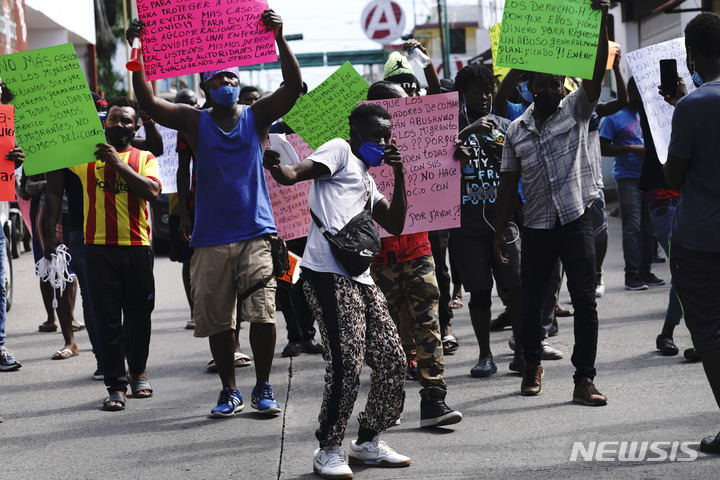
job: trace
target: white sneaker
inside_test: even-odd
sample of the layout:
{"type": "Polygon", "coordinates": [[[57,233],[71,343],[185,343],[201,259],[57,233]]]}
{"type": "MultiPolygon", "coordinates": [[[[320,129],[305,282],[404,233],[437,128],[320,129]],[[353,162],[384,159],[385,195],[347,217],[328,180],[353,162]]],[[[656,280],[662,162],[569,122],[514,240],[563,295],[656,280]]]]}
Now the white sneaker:
{"type": "Polygon", "coordinates": [[[324,478],[333,479],[353,479],[353,473],[347,463],[347,453],[339,450],[339,446],[327,446],[325,447],[316,449],[313,456],[313,468],[314,472],[324,478]]]}
{"type": "Polygon", "coordinates": [[[349,459],[350,464],[359,465],[373,465],[383,467],[405,467],[411,465],[411,458],[397,453],[377,436],[372,440],[358,445],[354,439],[350,444],[349,459]]]}
{"type": "Polygon", "coordinates": [[[597,285],[595,295],[596,298],[600,298],[604,295],[605,289],[603,278],[601,274],[597,274],[597,285]]]}
{"type": "Polygon", "coordinates": [[[559,350],[552,347],[546,342],[542,342],[542,360],[558,360],[563,358],[563,353],[559,350]]]}

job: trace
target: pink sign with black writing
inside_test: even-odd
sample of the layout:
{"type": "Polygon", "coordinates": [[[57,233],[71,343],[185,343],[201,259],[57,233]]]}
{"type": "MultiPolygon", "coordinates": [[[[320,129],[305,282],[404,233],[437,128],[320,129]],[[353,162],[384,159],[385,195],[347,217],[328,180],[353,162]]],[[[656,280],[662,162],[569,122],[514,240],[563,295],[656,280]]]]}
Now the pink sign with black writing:
{"type": "Polygon", "coordinates": [[[228,67],[250,65],[276,61],[277,57],[273,32],[265,27],[260,20],[262,12],[268,8],[268,1],[248,0],[137,0],[138,15],[146,24],[142,37],[143,60],[147,79],[152,80],[208,71],[228,67]]]}

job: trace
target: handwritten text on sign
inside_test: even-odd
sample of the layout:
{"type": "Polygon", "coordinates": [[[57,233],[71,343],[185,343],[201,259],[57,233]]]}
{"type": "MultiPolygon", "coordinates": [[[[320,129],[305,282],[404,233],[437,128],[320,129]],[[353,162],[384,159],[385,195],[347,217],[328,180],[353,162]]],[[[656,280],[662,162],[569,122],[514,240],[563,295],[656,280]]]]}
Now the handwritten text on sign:
{"type": "MultiPolygon", "coordinates": [[[[286,240],[290,240],[307,236],[311,220],[308,199],[310,189],[312,185],[311,181],[301,182],[291,186],[284,186],[277,183],[271,176],[269,172],[265,169],[265,175],[278,234],[286,240]]],[[[291,144],[301,161],[314,152],[297,134],[291,134],[286,136],[287,141],[291,144]]]]}
{"type": "MultiPolygon", "coordinates": [[[[408,205],[404,234],[460,227],[460,165],[453,157],[458,130],[459,103],[457,92],[420,97],[409,97],[368,102],[381,104],[392,116],[393,135],[397,140],[398,147],[403,157],[408,205]]],[[[381,192],[391,202],[394,186],[394,175],[391,167],[385,165],[369,170],[381,192]]],[[[390,236],[385,230],[380,229],[382,237],[390,236]]]]}
{"type": "Polygon", "coordinates": [[[26,156],[24,168],[28,175],[36,174],[93,161],[96,144],[107,142],[88,86],[72,43],[63,45],[0,56],[0,75],[3,81],[14,93],[16,139],[26,156]]]}
{"type": "MultiPolygon", "coordinates": [[[[173,129],[168,128],[156,123],[155,125],[161,136],[163,144],[163,154],[156,158],[160,169],[160,179],[162,186],[162,193],[166,194],[177,193],[177,172],[179,164],[177,150],[177,131],[173,129]]],[[[145,127],[141,127],[135,137],[144,138],[146,137],[145,127]]]]}
{"type": "Polygon", "coordinates": [[[668,148],[672,129],[671,124],[674,108],[661,97],[657,88],[660,83],[660,75],[659,60],[664,59],[676,59],[678,72],[682,77],[690,94],[695,88],[686,65],[686,54],[684,38],[679,38],[630,52],[625,55],[641,96],[647,116],[653,140],[660,162],[664,164],[667,159],[668,148]]]}
{"type": "Polygon", "coordinates": [[[233,66],[240,66],[277,61],[274,36],[260,21],[262,12],[267,8],[267,1],[247,0],[137,0],[138,15],[146,24],[142,38],[143,61],[147,80],[173,77],[233,66]]]}
{"type": "Polygon", "coordinates": [[[358,102],[367,99],[368,84],[349,62],[346,62],[320,85],[299,99],[293,108],[283,119],[294,131],[298,133],[306,143],[315,149],[333,138],[348,138],[350,129],[347,118],[358,102]]]}
{"type": "Polygon", "coordinates": [[[510,69],[506,67],[497,66],[496,61],[498,54],[498,46],[500,37],[501,29],[501,23],[499,23],[494,25],[489,28],[489,32],[491,47],[491,51],[493,62],[493,72],[495,77],[501,81],[509,71],[510,69]]]}
{"type": "Polygon", "coordinates": [[[587,79],[592,78],[597,50],[601,15],[600,10],[591,9],[591,0],[507,0],[504,7],[499,45],[495,64],[501,66],[539,72],[579,77],[587,79]]]}
{"type": "Polygon", "coordinates": [[[14,116],[14,107],[11,105],[0,105],[0,201],[15,201],[15,163],[4,159],[9,151],[15,147],[14,116]]]}

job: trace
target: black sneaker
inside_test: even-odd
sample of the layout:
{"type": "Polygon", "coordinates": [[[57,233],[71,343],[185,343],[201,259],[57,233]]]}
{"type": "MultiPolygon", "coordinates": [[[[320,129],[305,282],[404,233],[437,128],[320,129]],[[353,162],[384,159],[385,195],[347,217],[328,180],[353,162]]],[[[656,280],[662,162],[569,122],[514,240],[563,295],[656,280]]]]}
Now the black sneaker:
{"type": "Polygon", "coordinates": [[[418,379],[418,369],[417,358],[412,358],[414,359],[408,360],[407,369],[405,377],[406,380],[415,381],[418,379]]]}
{"type": "Polygon", "coordinates": [[[447,406],[444,400],[446,395],[446,391],[439,387],[433,387],[427,395],[421,398],[421,428],[428,427],[437,427],[459,423],[463,418],[461,413],[453,410],[447,406]]]}
{"type": "Polygon", "coordinates": [[[639,274],[634,274],[636,275],[626,276],[625,283],[625,289],[633,291],[648,290],[648,284],[641,279],[639,274]]]}
{"type": "Polygon", "coordinates": [[[711,435],[703,438],[700,444],[700,450],[707,453],[720,453],[720,432],[716,435],[711,435]]]}
{"type": "Polygon", "coordinates": [[[299,356],[302,352],[302,346],[300,342],[294,342],[290,341],[282,351],[282,357],[294,357],[299,356]]]}
{"type": "Polygon", "coordinates": [[[301,345],[301,349],[303,353],[314,354],[320,354],[324,352],[324,348],[321,344],[317,343],[312,339],[302,341],[301,345]]]}
{"type": "Polygon", "coordinates": [[[663,355],[668,356],[673,356],[679,354],[679,349],[674,343],[672,338],[662,335],[658,335],[656,339],[656,347],[663,355]]]}
{"type": "Polygon", "coordinates": [[[643,282],[649,286],[660,286],[665,285],[665,281],[659,278],[650,272],[646,272],[638,274],[638,278],[643,282]]]}
{"type": "Polygon", "coordinates": [[[699,353],[694,349],[696,348],[689,348],[684,351],[684,358],[689,361],[693,362],[697,362],[701,361],[701,357],[699,353]]]}
{"type": "Polygon", "coordinates": [[[490,331],[501,331],[506,328],[511,326],[511,324],[507,310],[506,310],[501,313],[494,319],[490,322],[490,331]]]}

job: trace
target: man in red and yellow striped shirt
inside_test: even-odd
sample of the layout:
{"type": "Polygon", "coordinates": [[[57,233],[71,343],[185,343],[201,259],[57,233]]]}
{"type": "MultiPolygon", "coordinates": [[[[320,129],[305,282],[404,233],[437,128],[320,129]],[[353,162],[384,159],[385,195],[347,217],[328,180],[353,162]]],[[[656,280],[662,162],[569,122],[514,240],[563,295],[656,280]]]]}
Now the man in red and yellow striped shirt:
{"type": "Polygon", "coordinates": [[[87,266],[91,297],[96,318],[106,386],[110,396],[102,403],[105,410],[124,410],[128,383],[135,398],[148,398],[153,394],[144,371],[150,347],[151,313],[154,308],[153,254],[150,245],[147,201],[155,201],[161,192],[158,163],[150,152],[138,150],[130,145],[139,125],[139,106],[125,96],[109,101],[105,132],[108,143],[99,145],[93,162],[69,168],[80,178],[83,186],[84,232],[87,249],[87,266]],[[125,358],[127,358],[129,375],[125,371],[125,358]]]}

